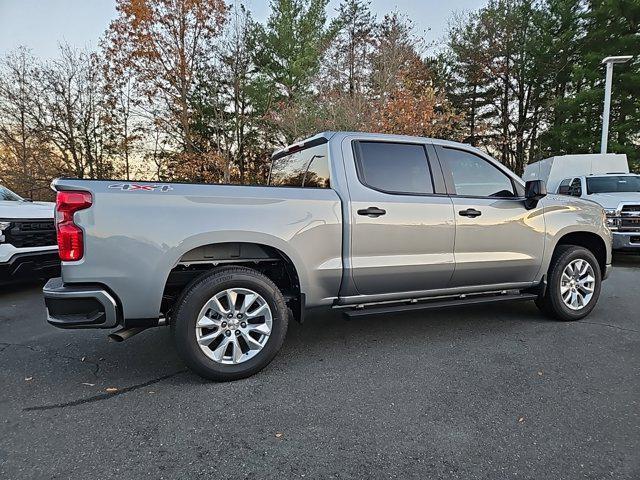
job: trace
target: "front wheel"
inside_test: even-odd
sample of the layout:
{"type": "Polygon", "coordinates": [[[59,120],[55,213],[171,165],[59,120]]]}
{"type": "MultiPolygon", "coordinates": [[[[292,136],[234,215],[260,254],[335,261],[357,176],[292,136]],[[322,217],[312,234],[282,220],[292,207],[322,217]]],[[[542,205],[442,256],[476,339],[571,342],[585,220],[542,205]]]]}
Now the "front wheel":
{"type": "Polygon", "coordinates": [[[268,365],[282,346],[288,326],[288,310],[280,290],[272,281],[258,271],[244,267],[227,267],[216,270],[197,279],[185,291],[177,302],[173,323],[174,339],[178,353],[190,368],[205,378],[218,381],[229,381],[244,378],[256,373],[268,365]]]}
{"type": "Polygon", "coordinates": [[[589,250],[578,246],[567,245],[559,247],[552,260],[548,276],[548,284],[544,295],[536,299],[536,304],[544,313],[553,318],[564,321],[572,321],[582,319],[591,312],[595,306],[599,297],[601,288],[601,271],[597,260],[589,250]]]}

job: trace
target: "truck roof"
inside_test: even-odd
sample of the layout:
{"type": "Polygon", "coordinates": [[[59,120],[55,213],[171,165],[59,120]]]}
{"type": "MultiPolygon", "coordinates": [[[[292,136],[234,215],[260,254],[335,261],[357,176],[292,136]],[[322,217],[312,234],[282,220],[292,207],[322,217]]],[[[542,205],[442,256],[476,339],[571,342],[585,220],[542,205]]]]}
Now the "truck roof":
{"type": "Polygon", "coordinates": [[[357,135],[359,138],[363,138],[382,141],[386,140],[393,141],[402,141],[416,143],[424,143],[424,142],[448,146],[462,146],[476,150],[476,148],[469,144],[434,138],[381,133],[350,131],[324,131],[278,150],[273,153],[272,158],[280,157],[301,148],[306,148],[312,144],[318,144],[325,143],[331,140],[338,140],[345,137],[357,135]]]}

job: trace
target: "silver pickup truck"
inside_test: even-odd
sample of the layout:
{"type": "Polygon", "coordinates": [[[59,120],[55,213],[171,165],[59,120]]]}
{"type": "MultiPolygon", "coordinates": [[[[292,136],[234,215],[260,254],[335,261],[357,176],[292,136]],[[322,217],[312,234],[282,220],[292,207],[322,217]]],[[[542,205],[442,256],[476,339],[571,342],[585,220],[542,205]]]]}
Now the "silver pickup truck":
{"type": "Polygon", "coordinates": [[[488,155],[467,145],[432,139],[374,134],[327,132],[287,147],[273,154],[268,186],[206,185],[59,179],[52,182],[57,194],[56,218],[63,277],[51,280],[44,288],[49,323],[62,328],[120,328],[111,338],[122,340],[146,328],[168,324],[173,330],[177,350],[188,366],[210,380],[235,380],[258,372],[272,360],[283,343],[290,318],[303,322],[305,309],[317,307],[340,309],[347,315],[356,316],[514,300],[533,300],[546,315],[565,321],[581,319],[594,308],[611,263],[611,234],[602,208],[595,203],[566,196],[547,195],[543,181],[524,182],[488,155]]]}

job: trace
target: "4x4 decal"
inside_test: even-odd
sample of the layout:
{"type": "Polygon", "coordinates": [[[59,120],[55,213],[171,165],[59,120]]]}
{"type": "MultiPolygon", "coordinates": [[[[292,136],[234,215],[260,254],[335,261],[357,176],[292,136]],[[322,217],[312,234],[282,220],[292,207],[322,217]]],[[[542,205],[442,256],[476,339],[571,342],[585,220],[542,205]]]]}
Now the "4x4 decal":
{"type": "Polygon", "coordinates": [[[123,191],[159,191],[164,192],[168,191],[173,190],[173,187],[169,185],[147,184],[124,183],[122,184],[115,184],[107,186],[110,189],[117,189],[123,191]]]}

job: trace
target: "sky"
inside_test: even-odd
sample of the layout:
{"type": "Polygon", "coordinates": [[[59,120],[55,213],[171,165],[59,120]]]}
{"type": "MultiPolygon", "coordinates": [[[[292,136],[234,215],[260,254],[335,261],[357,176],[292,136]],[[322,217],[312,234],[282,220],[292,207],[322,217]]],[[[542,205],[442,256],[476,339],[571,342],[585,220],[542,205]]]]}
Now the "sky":
{"type": "MultiPolygon", "coordinates": [[[[45,59],[55,57],[58,44],[63,41],[80,48],[95,48],[98,40],[116,14],[114,0],[0,0],[0,57],[21,45],[28,47],[35,56],[45,59]]],[[[408,16],[415,24],[417,33],[421,34],[430,42],[442,41],[452,15],[457,12],[472,11],[483,6],[487,0],[371,0],[372,11],[380,18],[386,13],[395,10],[408,16]]],[[[245,3],[253,13],[255,19],[263,21],[267,18],[269,11],[269,0],[246,0],[245,3]]],[[[330,18],[334,16],[339,0],[330,0],[328,11],[330,18]]]]}

